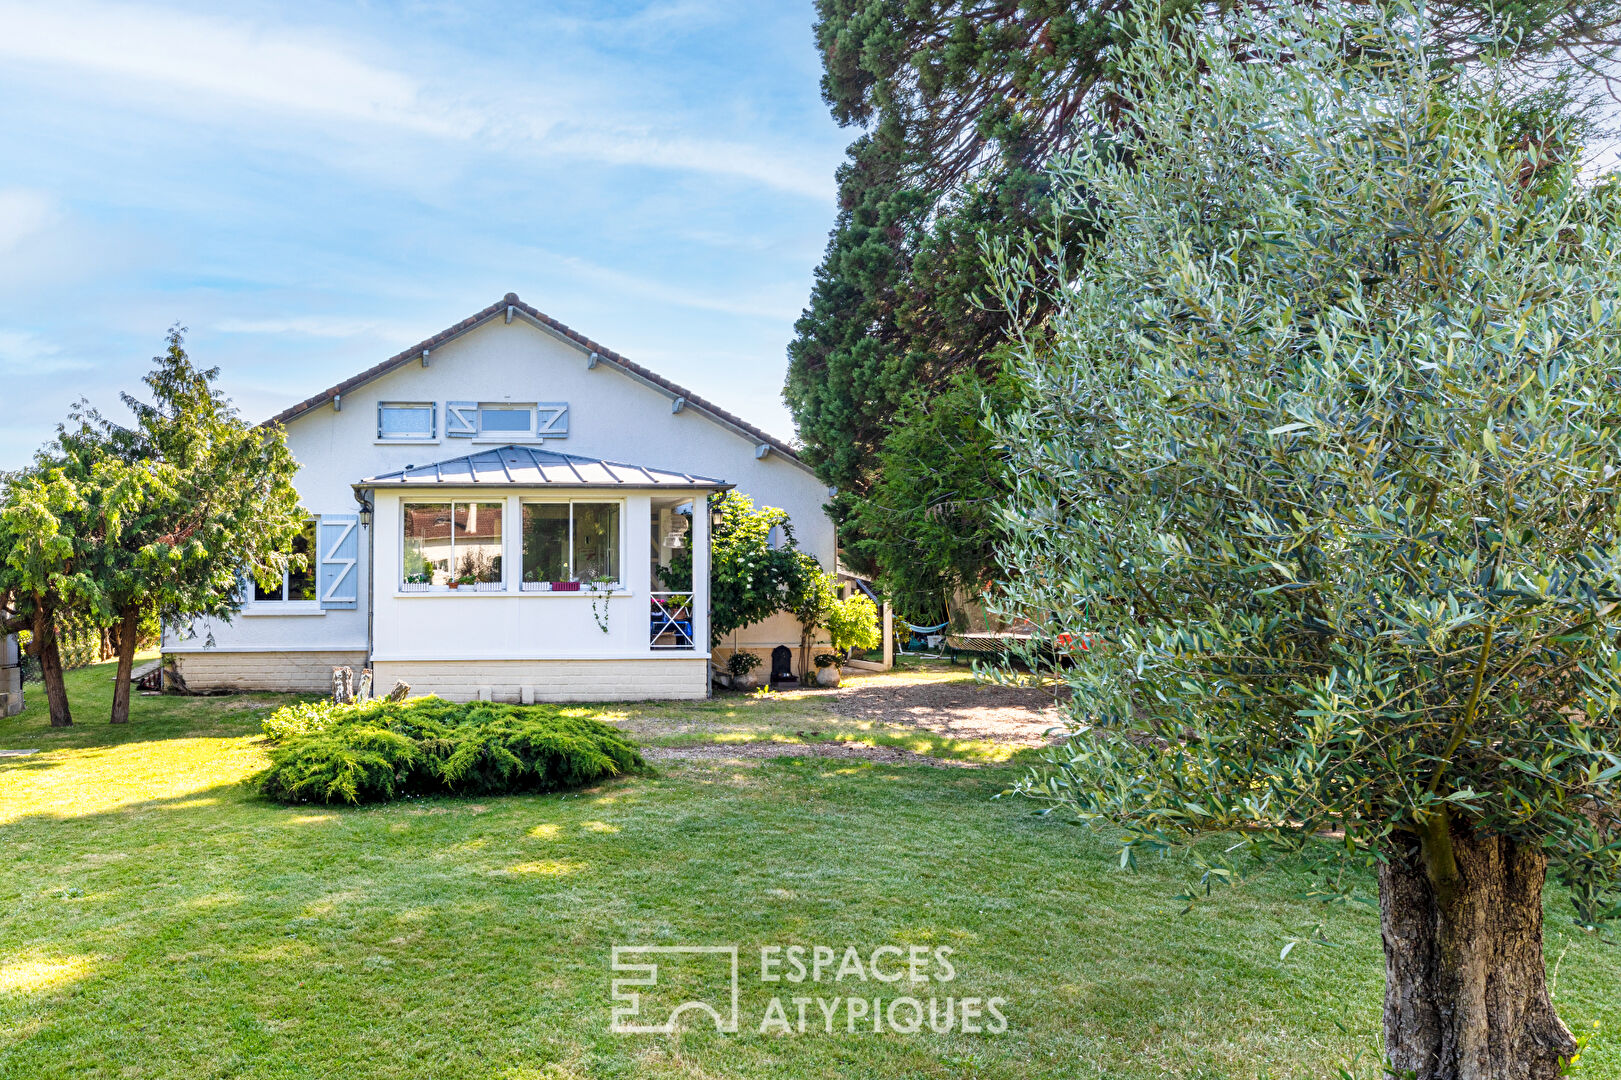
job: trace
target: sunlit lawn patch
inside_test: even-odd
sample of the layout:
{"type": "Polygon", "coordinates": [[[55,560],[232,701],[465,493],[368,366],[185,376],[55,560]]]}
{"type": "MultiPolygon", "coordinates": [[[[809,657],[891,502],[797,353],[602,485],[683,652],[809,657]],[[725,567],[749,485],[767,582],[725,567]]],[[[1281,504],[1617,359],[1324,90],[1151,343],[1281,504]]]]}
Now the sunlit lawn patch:
{"type": "MultiPolygon", "coordinates": [[[[256,798],[240,782],[265,762],[257,723],[277,700],[139,698],[127,731],[105,725],[106,669],[72,676],[80,726],[61,732],[45,728],[39,699],[21,719],[0,722],[0,747],[38,747],[43,753],[0,763],[0,1077],[598,1078],[1322,1077],[1376,1043],[1382,970],[1374,915],[1336,915],[1333,949],[1278,950],[1321,915],[1297,898],[1307,881],[1281,874],[1183,918],[1174,899],[1190,870],[1171,860],[1130,875],[1114,869],[1105,845],[1017,803],[991,801],[1017,770],[878,766],[861,760],[660,763],[658,773],[561,795],[412,800],[368,808],[284,807],[256,798]],[[856,1033],[761,1035],[757,1025],[775,989],[756,978],[761,944],[855,945],[865,954],[886,943],[952,946],[956,996],[1004,996],[1010,1027],[1003,1035],[856,1033]],[[740,1034],[610,1035],[613,944],[738,944],[744,958],[740,1034]]],[[[1614,947],[1568,931],[1565,912],[1551,907],[1549,956],[1560,960],[1556,999],[1572,1022],[1621,1026],[1621,958],[1614,947]]],[[[748,714],[767,729],[740,737],[789,738],[808,717],[795,704],[779,727],[763,709],[748,714]]],[[[1621,1077],[1618,1055],[1601,1043],[1586,1075],[1621,1077]]],[[[872,738],[874,733],[828,721],[816,738],[872,738]]],[[[844,984],[821,995],[890,995],[889,987],[844,984]]]]}

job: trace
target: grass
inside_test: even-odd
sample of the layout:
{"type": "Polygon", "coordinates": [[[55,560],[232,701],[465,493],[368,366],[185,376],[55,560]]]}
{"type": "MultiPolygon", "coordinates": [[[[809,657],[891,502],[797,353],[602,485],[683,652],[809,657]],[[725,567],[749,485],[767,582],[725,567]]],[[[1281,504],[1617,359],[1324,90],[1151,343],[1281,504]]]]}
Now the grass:
{"type": "MultiPolygon", "coordinates": [[[[1190,870],[1176,859],[1122,873],[1102,840],[994,796],[1016,768],[941,769],[800,758],[750,763],[690,762],[567,795],[417,800],[358,810],[280,806],[257,799],[239,783],[265,759],[256,724],[281,698],[138,698],[126,730],[105,724],[110,672],[101,666],[71,676],[77,727],[48,729],[38,694],[23,717],[0,722],[0,748],[38,747],[43,753],[0,762],[0,1077],[494,1078],[528,1080],[610,1077],[933,1078],[1321,1078],[1362,1055],[1353,1072],[1373,1076],[1383,970],[1373,912],[1336,913],[1330,931],[1339,948],[1279,950],[1318,920],[1299,876],[1277,871],[1184,917],[1174,899],[1190,870]],[[952,946],[956,980],[922,992],[1007,999],[1004,1034],[825,1032],[815,1004],[806,1034],[760,1034],[757,1027],[772,994],[818,996],[895,996],[888,983],[761,984],[756,968],[760,944],[857,946],[863,954],[888,943],[952,946]],[[610,950],[616,944],[738,944],[743,951],[742,1032],[725,1036],[695,1025],[675,1035],[610,1035],[610,950]]],[[[839,727],[806,696],[757,707],[750,701],[602,710],[647,737],[663,714],[682,739],[705,723],[753,737],[866,737],[889,735],[839,727]]],[[[1552,901],[1547,941],[1559,1007],[1573,1026],[1621,1027],[1621,953],[1572,930],[1560,902],[1552,901]]],[[[1603,1040],[1581,1075],[1621,1078],[1621,1056],[1603,1040]]],[[[670,964],[677,988],[699,985],[699,972],[670,964]]]]}

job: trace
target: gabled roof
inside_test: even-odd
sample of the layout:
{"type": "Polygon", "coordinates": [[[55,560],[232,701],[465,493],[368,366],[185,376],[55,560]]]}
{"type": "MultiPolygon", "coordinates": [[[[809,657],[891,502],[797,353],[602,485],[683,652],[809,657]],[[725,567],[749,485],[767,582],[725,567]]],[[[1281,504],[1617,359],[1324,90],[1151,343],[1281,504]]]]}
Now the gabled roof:
{"type": "Polygon", "coordinates": [[[507,445],[425,465],[415,465],[360,481],[355,488],[421,488],[475,486],[543,488],[613,487],[688,490],[722,490],[733,486],[723,480],[668,470],[602,460],[520,445],[507,445]]]}
{"type": "Polygon", "coordinates": [[[672,400],[694,409],[762,446],[767,446],[798,464],[804,465],[793,447],[692,392],[586,337],[520,300],[516,294],[508,292],[502,299],[456,324],[398,353],[394,356],[271,417],[266,424],[283,424],[405,364],[419,359],[422,355],[496,318],[511,322],[516,315],[563,339],[596,358],[595,363],[605,363],[671,396],[672,400]]]}

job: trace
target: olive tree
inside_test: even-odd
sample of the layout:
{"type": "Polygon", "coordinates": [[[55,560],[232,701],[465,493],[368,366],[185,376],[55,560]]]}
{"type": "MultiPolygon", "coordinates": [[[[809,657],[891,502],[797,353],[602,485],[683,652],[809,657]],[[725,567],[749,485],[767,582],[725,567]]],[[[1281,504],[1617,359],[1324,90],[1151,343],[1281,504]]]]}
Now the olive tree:
{"type": "Polygon", "coordinates": [[[1550,867],[1568,888],[1583,926],[1614,914],[1621,828],[1621,216],[1609,185],[1585,183],[1559,109],[1518,98],[1490,69],[1441,75],[1425,61],[1423,13],[1381,22],[1366,9],[1322,7],[1263,25],[1240,11],[1219,33],[1176,26],[1124,57],[1100,140],[1062,166],[1065,207],[1099,232],[1082,265],[1043,266],[1039,244],[991,251],[1004,304],[1029,311],[1034,283],[1056,275],[1055,317],[1014,361],[1028,398],[998,425],[1015,486],[1004,516],[1005,614],[1030,618],[1052,635],[1098,631],[1109,645],[1071,670],[1073,736],[1019,790],[1123,830],[1125,854],[1227,832],[1259,855],[1291,852],[1376,866],[1387,975],[1383,1030],[1392,1071],[1417,1078],[1552,1078],[1575,1045],[1552,1007],[1543,970],[1543,887],[1550,867]]]}

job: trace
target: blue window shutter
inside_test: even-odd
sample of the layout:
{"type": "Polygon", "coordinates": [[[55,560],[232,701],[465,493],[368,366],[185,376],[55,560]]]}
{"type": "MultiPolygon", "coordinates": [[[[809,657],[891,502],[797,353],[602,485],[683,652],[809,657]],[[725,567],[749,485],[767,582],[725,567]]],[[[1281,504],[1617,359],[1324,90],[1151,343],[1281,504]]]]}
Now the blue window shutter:
{"type": "Polygon", "coordinates": [[[319,552],[317,585],[320,604],[323,609],[355,609],[358,601],[358,550],[359,528],[358,515],[321,515],[318,526],[319,552]]]}
{"type": "Polygon", "coordinates": [[[541,438],[566,438],[568,434],[568,403],[539,403],[537,407],[536,435],[541,438]]]}
{"type": "Polygon", "coordinates": [[[446,413],[445,434],[450,437],[471,437],[477,434],[478,428],[477,414],[478,402],[469,402],[446,401],[446,413]]]}

